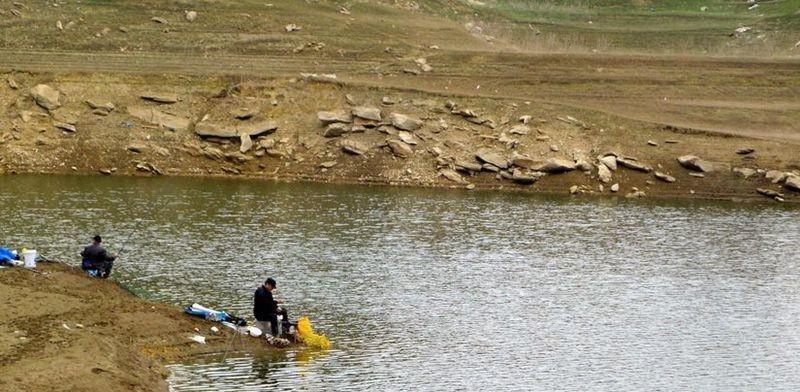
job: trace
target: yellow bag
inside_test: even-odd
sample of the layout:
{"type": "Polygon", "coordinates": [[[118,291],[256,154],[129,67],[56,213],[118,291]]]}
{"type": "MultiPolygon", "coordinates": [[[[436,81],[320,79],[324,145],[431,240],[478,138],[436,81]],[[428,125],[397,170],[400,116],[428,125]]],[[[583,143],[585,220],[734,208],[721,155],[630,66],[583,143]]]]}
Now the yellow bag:
{"type": "Polygon", "coordinates": [[[297,330],[299,336],[306,346],[325,350],[330,348],[331,344],[325,335],[315,333],[308,317],[302,317],[298,319],[297,330]]]}

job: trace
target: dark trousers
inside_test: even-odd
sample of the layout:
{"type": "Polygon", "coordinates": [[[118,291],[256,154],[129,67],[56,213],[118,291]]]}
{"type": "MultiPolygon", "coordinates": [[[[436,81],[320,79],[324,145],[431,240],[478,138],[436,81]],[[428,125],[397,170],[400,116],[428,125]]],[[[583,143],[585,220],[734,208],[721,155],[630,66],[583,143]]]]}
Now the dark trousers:
{"type": "Polygon", "coordinates": [[[288,330],[287,326],[289,325],[289,318],[287,310],[284,308],[278,308],[278,313],[274,314],[270,314],[266,316],[267,320],[258,320],[261,321],[265,321],[270,322],[271,334],[274,336],[278,336],[279,331],[278,330],[278,321],[277,316],[280,315],[283,317],[284,330],[283,332],[287,334],[288,330]]]}

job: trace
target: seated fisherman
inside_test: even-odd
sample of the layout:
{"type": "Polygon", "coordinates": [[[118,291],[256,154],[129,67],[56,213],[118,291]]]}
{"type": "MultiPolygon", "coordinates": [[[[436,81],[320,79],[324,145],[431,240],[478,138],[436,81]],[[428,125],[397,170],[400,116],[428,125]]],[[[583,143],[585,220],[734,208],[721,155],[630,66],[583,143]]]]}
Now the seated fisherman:
{"type": "Polygon", "coordinates": [[[113,266],[113,262],[117,257],[116,253],[109,254],[101,245],[103,239],[98,235],[93,237],[92,245],[87,246],[81,253],[82,259],[82,268],[84,271],[97,270],[99,274],[99,277],[106,279],[110,276],[111,270],[113,266]]]}
{"type": "Polygon", "coordinates": [[[283,318],[282,326],[283,324],[284,334],[288,332],[291,325],[289,321],[287,310],[277,306],[283,301],[274,300],[272,293],[276,288],[276,281],[272,278],[268,278],[263,285],[259,286],[254,295],[254,315],[256,319],[255,326],[266,333],[268,328],[273,336],[278,336],[278,323],[277,316],[281,315],[283,318]]]}

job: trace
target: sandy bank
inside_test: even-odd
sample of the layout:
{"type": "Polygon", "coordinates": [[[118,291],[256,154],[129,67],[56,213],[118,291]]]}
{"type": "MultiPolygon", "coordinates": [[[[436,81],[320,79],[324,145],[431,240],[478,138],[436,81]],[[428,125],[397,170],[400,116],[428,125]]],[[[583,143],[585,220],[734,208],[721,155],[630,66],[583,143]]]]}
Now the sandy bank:
{"type": "MultiPolygon", "coordinates": [[[[210,322],[184,315],[179,308],[146,301],[133,295],[113,282],[87,278],[79,270],[59,264],[40,264],[37,272],[19,268],[0,270],[0,295],[4,302],[4,316],[0,323],[0,391],[168,391],[165,365],[198,354],[224,351],[228,346],[228,331],[218,336],[210,335],[210,322]],[[209,343],[203,346],[188,340],[197,327],[209,343]]],[[[248,350],[268,349],[261,340],[245,339],[248,350]]]]}

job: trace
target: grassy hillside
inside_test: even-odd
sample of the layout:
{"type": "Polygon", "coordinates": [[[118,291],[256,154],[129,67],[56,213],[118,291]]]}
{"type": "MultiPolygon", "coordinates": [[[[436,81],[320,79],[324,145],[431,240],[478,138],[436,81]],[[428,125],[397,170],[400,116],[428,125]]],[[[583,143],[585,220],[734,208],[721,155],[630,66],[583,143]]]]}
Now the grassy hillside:
{"type": "Polygon", "coordinates": [[[513,0],[463,0],[456,6],[450,1],[430,0],[428,9],[448,9],[442,14],[455,15],[461,14],[463,19],[474,19],[484,33],[503,41],[508,41],[523,49],[554,51],[607,51],[673,53],[699,53],[741,55],[800,55],[800,48],[793,47],[800,39],[800,0],[776,0],[759,2],[757,7],[752,9],[745,1],[720,1],[668,0],[664,1],[628,0],[555,0],[535,1],[513,0]],[[753,28],[740,36],[731,36],[735,29],[744,26],[753,28]],[[464,7],[470,8],[471,13],[465,16],[464,7]]]}

